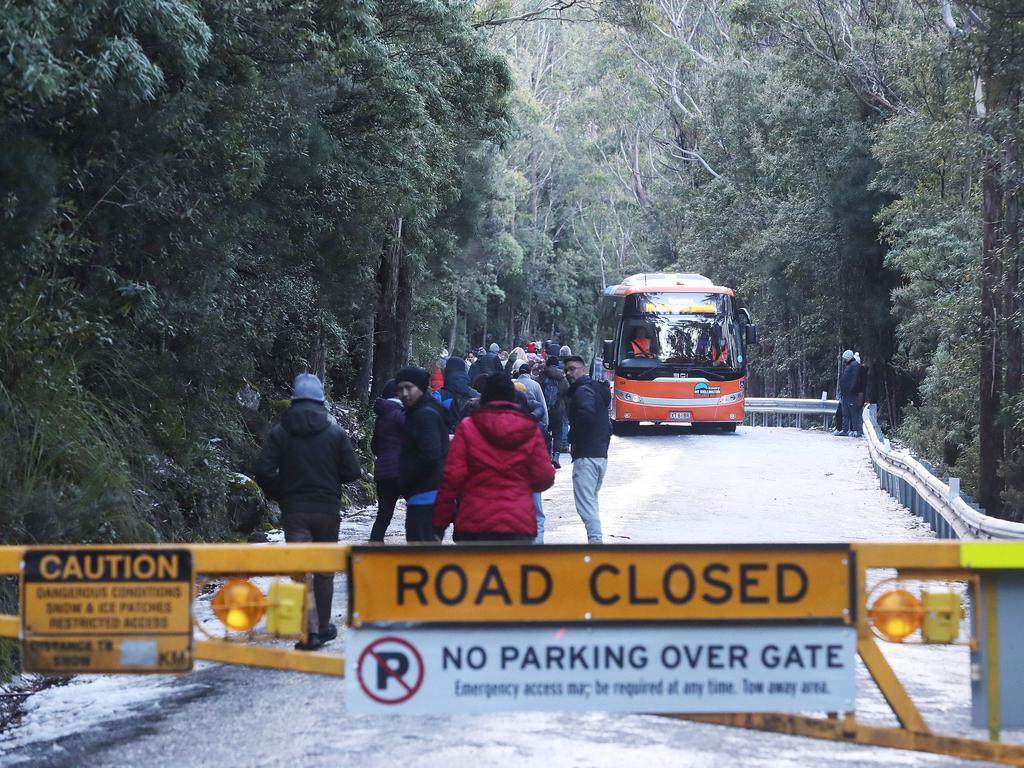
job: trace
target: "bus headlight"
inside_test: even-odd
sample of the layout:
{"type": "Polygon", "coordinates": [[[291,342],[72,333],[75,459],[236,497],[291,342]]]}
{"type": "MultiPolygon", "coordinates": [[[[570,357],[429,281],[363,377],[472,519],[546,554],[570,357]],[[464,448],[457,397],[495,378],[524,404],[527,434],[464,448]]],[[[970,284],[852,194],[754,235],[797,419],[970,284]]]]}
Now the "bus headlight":
{"type": "Polygon", "coordinates": [[[620,399],[624,401],[637,404],[641,402],[641,397],[636,394],[622,390],[616,390],[616,396],[620,399]]]}
{"type": "Polygon", "coordinates": [[[736,402],[742,399],[742,393],[734,393],[722,397],[720,400],[720,404],[727,404],[736,402]]]}

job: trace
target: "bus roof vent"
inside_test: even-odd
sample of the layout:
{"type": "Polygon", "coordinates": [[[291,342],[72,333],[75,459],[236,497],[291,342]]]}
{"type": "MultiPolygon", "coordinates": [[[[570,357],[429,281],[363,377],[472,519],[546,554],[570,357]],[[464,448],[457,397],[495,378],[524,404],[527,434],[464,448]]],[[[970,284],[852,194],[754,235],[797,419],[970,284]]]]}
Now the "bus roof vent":
{"type": "Polygon", "coordinates": [[[638,273],[624,279],[620,285],[626,286],[661,285],[713,285],[712,281],[703,275],[692,273],[638,273]]]}
{"type": "Polygon", "coordinates": [[[710,279],[702,275],[694,273],[683,273],[675,275],[677,284],[691,284],[712,285],[713,283],[710,279]]]}

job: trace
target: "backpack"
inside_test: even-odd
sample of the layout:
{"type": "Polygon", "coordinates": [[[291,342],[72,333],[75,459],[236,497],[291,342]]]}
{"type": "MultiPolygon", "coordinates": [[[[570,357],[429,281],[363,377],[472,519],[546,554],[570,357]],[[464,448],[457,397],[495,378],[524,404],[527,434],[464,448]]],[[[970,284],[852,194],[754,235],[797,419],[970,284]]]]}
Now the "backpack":
{"type": "Polygon", "coordinates": [[[560,395],[558,381],[552,377],[545,376],[541,386],[548,410],[556,409],[559,403],[560,395]]]}
{"type": "Polygon", "coordinates": [[[459,423],[470,411],[469,405],[472,400],[472,396],[463,396],[443,388],[433,394],[443,409],[446,426],[450,434],[453,434],[459,423]]]}

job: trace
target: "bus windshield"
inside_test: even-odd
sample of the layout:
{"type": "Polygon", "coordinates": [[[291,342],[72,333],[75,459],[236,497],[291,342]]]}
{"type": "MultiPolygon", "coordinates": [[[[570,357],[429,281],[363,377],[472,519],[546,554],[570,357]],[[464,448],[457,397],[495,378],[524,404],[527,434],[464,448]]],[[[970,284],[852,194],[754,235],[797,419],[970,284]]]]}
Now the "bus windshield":
{"type": "Polygon", "coordinates": [[[738,325],[732,313],[731,297],[721,294],[689,293],[652,293],[636,295],[623,317],[618,358],[620,367],[637,369],[668,365],[693,366],[704,368],[737,369],[743,366],[743,354],[738,325]]]}

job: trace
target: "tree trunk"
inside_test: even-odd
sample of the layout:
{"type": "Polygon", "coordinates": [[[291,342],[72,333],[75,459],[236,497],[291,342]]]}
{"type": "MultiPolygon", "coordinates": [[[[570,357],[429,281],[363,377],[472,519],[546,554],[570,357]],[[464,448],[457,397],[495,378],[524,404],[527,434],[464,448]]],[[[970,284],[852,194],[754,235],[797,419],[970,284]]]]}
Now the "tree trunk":
{"type": "Polygon", "coordinates": [[[983,248],[981,266],[981,332],[979,342],[979,417],[979,444],[978,501],[990,515],[998,515],[1001,507],[1001,481],[998,471],[1003,454],[1003,432],[999,422],[1001,370],[999,300],[998,292],[1001,275],[999,252],[1002,211],[1002,191],[1000,183],[998,163],[989,149],[986,156],[983,184],[983,248]]]}
{"type": "MultiPolygon", "coordinates": [[[[1007,405],[1013,402],[1022,390],[1024,371],[1022,360],[1022,308],[1020,296],[1020,235],[1021,189],[1019,184],[1024,182],[1021,172],[1019,149],[1015,136],[1011,134],[1006,137],[1005,169],[1011,179],[1012,187],[1005,192],[1005,222],[1003,228],[1003,262],[1005,274],[1004,308],[1006,351],[1006,376],[1004,389],[1007,405]]],[[[1015,419],[1008,419],[1004,438],[1005,458],[1009,460],[1024,444],[1024,432],[1015,419]]],[[[1009,100],[1010,114],[1019,115],[1020,99],[1020,86],[1013,86],[1009,100]]]]}
{"type": "Polygon", "coordinates": [[[456,292],[453,302],[452,312],[453,312],[451,329],[448,341],[448,350],[451,355],[455,355],[459,315],[458,303],[458,293],[456,292]]]}
{"type": "MultiPolygon", "coordinates": [[[[369,402],[371,387],[373,383],[374,343],[375,313],[367,313],[363,325],[363,335],[358,347],[357,369],[353,394],[360,403],[365,405],[369,402]]],[[[380,385],[384,382],[375,382],[380,385]]]]}
{"type": "Polygon", "coordinates": [[[317,332],[311,347],[309,357],[310,372],[315,374],[322,382],[326,382],[327,360],[327,353],[325,340],[323,330],[321,329],[317,332]]]}
{"type": "Polygon", "coordinates": [[[400,216],[394,222],[383,250],[377,276],[378,294],[375,325],[372,384],[373,388],[377,389],[397,371],[401,357],[402,339],[399,316],[400,281],[401,277],[403,256],[401,240],[403,222],[400,216]]]}

